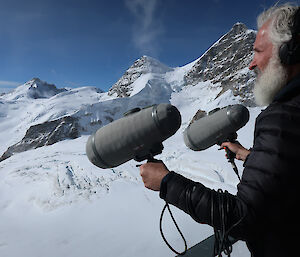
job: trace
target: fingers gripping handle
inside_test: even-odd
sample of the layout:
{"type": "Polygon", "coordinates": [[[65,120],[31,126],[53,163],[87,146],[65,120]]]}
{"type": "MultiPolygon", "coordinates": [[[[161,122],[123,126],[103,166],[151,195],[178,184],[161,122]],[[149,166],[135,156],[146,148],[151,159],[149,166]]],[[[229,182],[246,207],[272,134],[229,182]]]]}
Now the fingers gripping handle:
{"type": "Polygon", "coordinates": [[[226,145],[225,147],[222,148],[225,149],[226,155],[225,155],[228,160],[228,162],[230,162],[234,171],[236,174],[239,180],[241,181],[241,179],[239,175],[237,165],[236,167],[235,160],[236,154],[230,150],[226,145]]]}
{"type": "Polygon", "coordinates": [[[226,158],[228,159],[228,163],[229,162],[235,161],[234,160],[236,156],[236,154],[230,150],[226,145],[224,148],[226,153],[226,158]]]}

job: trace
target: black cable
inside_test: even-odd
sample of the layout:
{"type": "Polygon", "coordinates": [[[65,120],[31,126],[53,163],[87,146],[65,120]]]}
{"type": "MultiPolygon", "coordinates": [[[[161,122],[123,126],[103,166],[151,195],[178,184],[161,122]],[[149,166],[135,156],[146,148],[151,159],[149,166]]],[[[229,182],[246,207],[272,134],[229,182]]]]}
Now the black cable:
{"type": "MultiPolygon", "coordinates": [[[[241,223],[245,216],[244,216],[234,224],[226,231],[227,217],[226,213],[228,213],[230,207],[226,196],[228,193],[225,189],[225,193],[220,189],[218,189],[218,200],[219,212],[221,219],[221,229],[217,230],[214,226],[214,202],[213,191],[212,189],[211,204],[211,223],[214,228],[215,240],[214,247],[213,256],[217,256],[222,257],[222,251],[226,255],[230,257],[232,250],[232,244],[229,239],[229,232],[240,223],[241,223]],[[226,204],[226,210],[224,209],[226,204]]],[[[171,250],[178,255],[184,255],[187,251],[187,244],[185,239],[175,220],[171,211],[168,203],[166,202],[161,214],[160,219],[160,232],[162,237],[164,241],[171,250]],[[164,213],[166,208],[167,208],[174,223],[178,231],[184,242],[185,246],[185,250],[181,253],[177,251],[169,244],[164,235],[162,229],[162,221],[164,213]]],[[[230,148],[224,149],[229,152],[227,157],[229,161],[232,165],[234,171],[238,177],[239,180],[241,181],[236,164],[235,165],[233,153],[228,149],[230,148]]],[[[191,203],[191,191],[187,189],[187,204],[190,211],[190,215],[197,221],[199,220],[194,214],[191,203]]]]}
{"type": "Polygon", "coordinates": [[[226,232],[227,216],[226,214],[229,210],[229,204],[227,200],[226,194],[229,193],[226,191],[224,192],[220,189],[218,189],[218,202],[220,219],[220,230],[218,230],[214,228],[215,238],[214,252],[214,256],[222,256],[222,251],[227,255],[230,257],[230,255],[232,251],[232,245],[229,240],[227,230],[226,232]]]}
{"type": "Polygon", "coordinates": [[[175,220],[171,211],[168,203],[166,201],[166,203],[162,211],[160,218],[160,232],[162,237],[164,241],[171,250],[178,255],[184,255],[187,251],[187,244],[182,232],[181,231],[175,220]],[[165,237],[162,230],[162,221],[164,213],[166,208],[167,208],[174,223],[177,229],[177,230],[182,238],[184,242],[185,246],[185,250],[183,252],[179,252],[174,249],[168,242],[165,237]]]}
{"type": "MultiPolygon", "coordinates": [[[[229,238],[229,234],[233,228],[234,229],[237,226],[242,222],[246,215],[246,213],[235,223],[228,229],[226,229],[227,219],[226,213],[228,213],[230,207],[228,202],[227,199],[228,199],[227,194],[230,194],[226,191],[224,192],[220,189],[218,189],[218,203],[220,215],[220,220],[221,228],[222,229],[218,230],[214,228],[215,237],[214,254],[213,256],[222,256],[222,251],[226,255],[230,257],[230,255],[232,252],[232,244],[229,238]],[[226,206],[226,211],[225,209],[226,206]]],[[[211,200],[212,208],[211,206],[212,212],[212,223],[213,221],[213,205],[214,201],[213,194],[213,190],[212,192],[212,196],[211,200]]],[[[214,225],[214,223],[211,224],[214,225]]]]}

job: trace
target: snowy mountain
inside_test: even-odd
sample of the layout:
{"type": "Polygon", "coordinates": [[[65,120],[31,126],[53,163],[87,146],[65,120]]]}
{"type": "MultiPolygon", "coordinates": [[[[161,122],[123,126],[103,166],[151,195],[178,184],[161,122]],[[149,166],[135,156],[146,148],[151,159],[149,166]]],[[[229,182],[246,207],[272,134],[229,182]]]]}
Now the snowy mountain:
{"type": "MultiPolygon", "coordinates": [[[[112,87],[107,93],[96,88],[86,87],[71,89],[61,89],[35,78],[17,88],[12,92],[0,96],[0,169],[0,219],[2,223],[0,234],[0,255],[12,257],[17,256],[79,256],[174,256],[161,240],[157,226],[161,209],[163,205],[157,194],[144,188],[135,161],[130,161],[116,168],[104,170],[93,166],[88,160],[85,153],[85,145],[89,135],[112,121],[122,117],[125,112],[136,107],[144,107],[159,103],[171,103],[180,110],[182,117],[182,126],[175,135],[164,142],[164,152],[157,157],[165,162],[168,168],[215,189],[221,188],[235,193],[238,180],[221,152],[212,147],[202,152],[193,152],[184,145],[182,133],[197,112],[200,115],[215,108],[237,103],[243,103],[250,107],[251,118],[249,123],[239,131],[239,141],[247,147],[251,147],[254,121],[260,109],[253,106],[252,90],[254,79],[253,73],[247,69],[252,55],[251,51],[255,36],[255,32],[246,28],[243,24],[237,23],[199,58],[185,66],[172,68],[168,67],[152,57],[144,56],[137,60],[112,87]]],[[[188,240],[188,245],[192,246],[212,233],[212,229],[207,226],[196,223],[184,213],[174,209],[175,216],[188,240]]],[[[165,232],[171,243],[179,247],[183,245],[173,227],[170,219],[166,218],[164,225],[165,232]]],[[[243,243],[237,243],[233,256],[250,256],[243,243]]],[[[243,167],[239,164],[240,172],[243,167]]]]}
{"type": "Polygon", "coordinates": [[[144,75],[149,74],[164,74],[168,72],[173,70],[157,60],[148,56],[142,56],[140,59],[136,60],[130,68],[126,70],[125,74],[115,83],[109,91],[109,95],[115,95],[118,97],[128,97],[136,93],[138,89],[134,82],[135,82],[144,75]]]}
{"type": "Polygon", "coordinates": [[[8,100],[16,100],[22,98],[36,99],[41,98],[49,98],[53,96],[62,92],[66,91],[66,89],[57,89],[55,85],[51,84],[46,83],[48,82],[43,81],[38,78],[33,78],[33,79],[29,81],[20,87],[19,87],[12,92],[9,93],[4,97],[8,100]]]}
{"type": "MultiPolygon", "coordinates": [[[[87,87],[65,90],[48,98],[37,98],[35,99],[28,97],[28,90],[30,90],[30,81],[20,86],[13,91],[0,97],[0,132],[0,153],[4,153],[10,146],[9,157],[14,151],[16,143],[18,146],[16,152],[22,149],[31,149],[27,146],[20,146],[25,142],[31,145],[31,138],[34,138],[35,142],[39,138],[46,138],[41,134],[48,135],[55,131],[59,131],[58,127],[62,118],[73,115],[83,107],[92,103],[111,98],[97,88],[87,87]],[[52,121],[56,121],[51,124],[57,124],[52,131],[49,131],[50,127],[42,124],[51,122],[52,121]],[[27,138],[28,134],[32,137],[27,138]],[[32,131],[36,131],[33,135],[32,131]]],[[[54,91],[47,92],[47,87],[42,89],[43,94],[48,96],[54,91]]],[[[38,147],[44,145],[37,142],[38,147]]],[[[35,148],[36,144],[32,144],[31,148],[35,148]]],[[[58,141],[62,140],[64,138],[60,138],[58,141]]],[[[4,155],[7,156],[8,152],[4,155]]]]}

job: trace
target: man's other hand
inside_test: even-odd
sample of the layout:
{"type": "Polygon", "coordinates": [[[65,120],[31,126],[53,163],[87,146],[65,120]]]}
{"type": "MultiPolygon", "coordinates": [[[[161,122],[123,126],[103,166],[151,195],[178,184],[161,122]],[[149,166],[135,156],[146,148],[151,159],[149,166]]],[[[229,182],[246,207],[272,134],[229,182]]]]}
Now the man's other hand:
{"type": "Polygon", "coordinates": [[[232,152],[236,154],[236,159],[244,161],[246,160],[246,158],[250,152],[249,150],[245,148],[240,144],[238,143],[225,142],[221,144],[221,148],[228,147],[232,152]]]}

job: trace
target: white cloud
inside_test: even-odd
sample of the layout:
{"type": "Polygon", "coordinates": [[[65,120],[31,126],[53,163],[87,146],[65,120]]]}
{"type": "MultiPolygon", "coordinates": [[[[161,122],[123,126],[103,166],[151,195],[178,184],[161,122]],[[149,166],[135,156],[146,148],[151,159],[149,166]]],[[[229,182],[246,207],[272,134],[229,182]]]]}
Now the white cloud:
{"type": "Polygon", "coordinates": [[[163,27],[161,21],[157,15],[158,7],[158,0],[125,0],[125,3],[130,12],[134,15],[135,23],[133,29],[133,40],[136,47],[144,54],[157,55],[159,50],[158,38],[162,35],[163,31],[163,27]]]}

